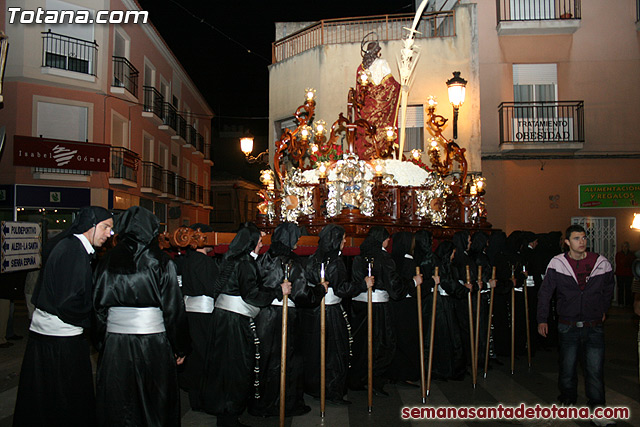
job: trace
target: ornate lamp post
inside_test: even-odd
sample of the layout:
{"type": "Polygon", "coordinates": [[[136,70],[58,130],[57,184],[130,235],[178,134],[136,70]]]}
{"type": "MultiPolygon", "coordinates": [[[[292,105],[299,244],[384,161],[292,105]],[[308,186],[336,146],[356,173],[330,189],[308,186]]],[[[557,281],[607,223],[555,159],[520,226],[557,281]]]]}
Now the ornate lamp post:
{"type": "Polygon", "coordinates": [[[259,162],[263,163],[268,164],[268,149],[260,153],[255,157],[250,155],[253,149],[254,136],[247,130],[244,135],[240,140],[241,151],[245,154],[246,161],[251,164],[259,162]]]}
{"type": "Polygon", "coordinates": [[[448,94],[451,105],[452,104],[454,113],[453,118],[453,140],[457,139],[457,129],[458,113],[460,106],[464,103],[465,97],[465,90],[467,82],[466,80],[460,77],[460,71],[453,71],[453,77],[446,82],[448,89],[448,94]]]}

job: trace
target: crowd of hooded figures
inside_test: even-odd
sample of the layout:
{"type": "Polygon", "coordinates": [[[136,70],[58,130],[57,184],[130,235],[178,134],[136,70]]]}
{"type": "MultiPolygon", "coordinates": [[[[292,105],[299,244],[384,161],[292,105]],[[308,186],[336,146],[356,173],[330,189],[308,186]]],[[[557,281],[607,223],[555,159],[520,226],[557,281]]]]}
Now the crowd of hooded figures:
{"type": "MultiPolygon", "coordinates": [[[[48,323],[30,328],[30,339],[22,369],[14,425],[180,425],[179,386],[188,392],[191,409],[215,415],[219,426],[243,425],[238,418],[247,410],[253,416],[279,416],[281,409],[280,380],[285,377],[284,414],[293,417],[311,411],[303,396],[321,397],[321,301],[325,311],[325,397],[329,405],[349,405],[347,391],[368,389],[368,303],[372,300],[373,394],[386,397],[385,384],[392,382],[417,388],[421,377],[421,355],[418,322],[422,318],[424,357],[432,353],[431,376],[436,380],[462,381],[471,370],[473,345],[470,339],[469,307],[479,307],[478,348],[489,348],[490,365],[509,355],[513,344],[517,357],[548,343],[536,334],[529,344],[523,331],[527,324],[521,290],[528,284],[529,323],[535,327],[536,292],[548,261],[560,251],[560,233],[541,235],[517,231],[507,237],[504,232],[458,231],[451,240],[435,241],[428,230],[390,234],[381,226],[372,227],[354,257],[344,255],[345,229],[332,223],[320,230],[316,252],[305,258],[294,253],[302,232],[294,223],[281,223],[273,232],[269,249],[261,252],[263,233],[252,223],[242,225],[224,255],[217,259],[208,248],[187,249],[172,260],[157,244],[159,220],[144,208],[133,207],[114,220],[117,244],[102,255],[90,275],[90,247],[103,244],[95,238],[97,224],[114,224],[106,211],[88,210],[91,217],[64,236],[70,242],[49,247],[35,303],[48,323]],[[75,289],[68,284],[63,298],[54,299],[56,268],[69,268],[80,261],[65,258],[64,245],[76,245],[84,271],[75,289]],[[77,340],[93,318],[92,341],[99,354],[94,398],[88,347],[77,340]],[[511,289],[516,291],[515,343],[511,344],[511,289]],[[488,346],[489,289],[496,291],[488,346]],[[284,303],[287,307],[287,334],[282,334],[284,303]],[[281,377],[282,348],[286,357],[286,373],[281,377]],[[89,247],[79,236],[85,233],[89,247]],[[432,318],[436,321],[430,337],[432,318]],[[466,304],[470,294],[474,304],[466,304]],[[436,304],[432,304],[436,286],[436,304]]],[[[484,366],[485,351],[477,351],[477,366],[484,366]]],[[[210,233],[211,227],[196,223],[192,228],[210,233]]]]}

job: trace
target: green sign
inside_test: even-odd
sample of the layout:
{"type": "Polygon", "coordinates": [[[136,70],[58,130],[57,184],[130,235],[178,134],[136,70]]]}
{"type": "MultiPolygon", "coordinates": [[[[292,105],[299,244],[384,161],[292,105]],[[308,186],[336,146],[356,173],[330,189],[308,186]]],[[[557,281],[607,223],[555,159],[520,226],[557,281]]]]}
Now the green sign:
{"type": "Polygon", "coordinates": [[[637,208],[640,204],[640,183],[617,183],[615,184],[591,184],[579,185],[579,208],[584,209],[615,208],[637,208]]]}

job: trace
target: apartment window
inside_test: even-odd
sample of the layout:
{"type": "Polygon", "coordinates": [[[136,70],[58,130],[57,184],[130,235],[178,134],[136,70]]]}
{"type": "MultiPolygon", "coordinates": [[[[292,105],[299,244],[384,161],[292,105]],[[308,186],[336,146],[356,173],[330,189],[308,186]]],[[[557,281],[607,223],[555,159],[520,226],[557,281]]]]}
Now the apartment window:
{"type": "Polygon", "coordinates": [[[74,141],[87,141],[88,129],[88,108],[80,106],[45,102],[37,102],[37,135],[50,138],[74,141]]]}
{"type": "Polygon", "coordinates": [[[556,109],[555,106],[545,106],[543,102],[553,102],[557,101],[557,64],[513,64],[514,103],[523,103],[520,107],[516,107],[515,114],[515,118],[521,118],[554,117],[556,109]]]}
{"type": "MultiPolygon", "coordinates": [[[[74,25],[67,22],[63,24],[46,24],[43,36],[43,66],[77,72],[92,75],[96,74],[97,43],[95,44],[94,28],[93,24],[74,25]]],[[[94,11],[77,5],[57,0],[46,0],[46,10],[65,11],[79,11],[88,12],[91,16],[95,16],[94,11]]]]}
{"type": "Polygon", "coordinates": [[[159,143],[159,163],[164,169],[168,169],[168,150],[166,145],[161,143],[160,145],[159,143]]]}
{"type": "Polygon", "coordinates": [[[509,0],[510,12],[510,20],[531,20],[554,19],[555,15],[555,0],[509,0]]]}
{"type": "MultiPolygon", "coordinates": [[[[406,120],[405,127],[406,133],[404,147],[404,152],[409,152],[414,149],[419,149],[424,151],[424,109],[423,105],[408,105],[406,112],[406,120]]],[[[399,109],[398,127],[400,127],[402,123],[402,109],[399,109]]]]}
{"type": "Polygon", "coordinates": [[[183,159],[183,169],[182,167],[183,176],[187,181],[190,180],[190,162],[186,159],[187,158],[183,159]]]}
{"type": "Polygon", "coordinates": [[[112,146],[128,148],[128,124],[127,119],[123,117],[114,112],[112,114],[112,129],[111,142],[112,146]]]}
{"type": "Polygon", "coordinates": [[[143,138],[143,160],[145,161],[149,161],[153,162],[154,160],[153,143],[153,138],[150,136],[144,133],[143,138]]]}
{"type": "Polygon", "coordinates": [[[155,74],[156,70],[155,69],[152,65],[145,60],[144,69],[144,86],[155,87],[155,74]]]}
{"type": "Polygon", "coordinates": [[[199,182],[198,175],[198,166],[196,165],[192,165],[192,178],[191,180],[196,184],[200,183],[199,182]]]}

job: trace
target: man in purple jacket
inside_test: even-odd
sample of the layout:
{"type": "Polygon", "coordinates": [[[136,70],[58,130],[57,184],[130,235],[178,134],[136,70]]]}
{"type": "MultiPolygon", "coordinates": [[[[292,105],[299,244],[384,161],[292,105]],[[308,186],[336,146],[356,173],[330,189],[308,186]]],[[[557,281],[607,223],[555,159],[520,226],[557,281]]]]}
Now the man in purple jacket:
{"type": "Polygon", "coordinates": [[[603,373],[604,359],[604,338],[603,323],[611,302],[614,288],[614,279],[612,267],[608,260],[604,257],[586,250],[586,231],[581,225],[572,225],[565,231],[565,243],[570,248],[568,252],[555,256],[548,265],[544,279],[538,294],[537,320],[539,333],[546,338],[548,331],[549,302],[555,290],[557,294],[557,301],[559,353],[559,375],[560,403],[567,405],[575,405],[577,400],[577,365],[579,357],[585,372],[585,388],[588,404],[592,408],[605,406],[605,397],[603,373]]]}

